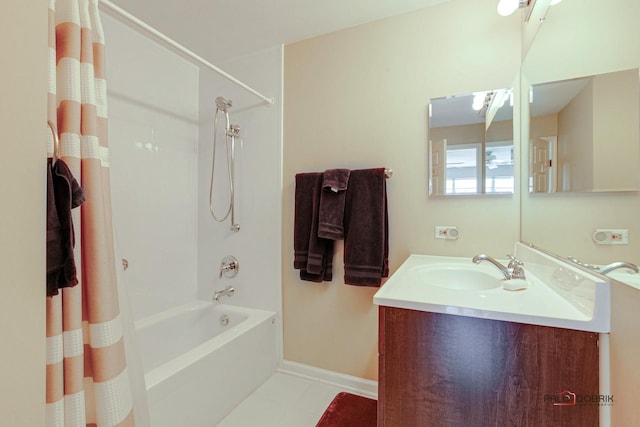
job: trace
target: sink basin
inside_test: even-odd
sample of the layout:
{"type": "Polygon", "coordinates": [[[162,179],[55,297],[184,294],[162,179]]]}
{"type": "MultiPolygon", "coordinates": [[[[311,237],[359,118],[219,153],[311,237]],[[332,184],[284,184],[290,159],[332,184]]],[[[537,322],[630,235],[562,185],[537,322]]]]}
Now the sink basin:
{"type": "Polygon", "coordinates": [[[422,266],[416,268],[416,283],[423,285],[434,286],[447,289],[459,291],[470,291],[487,290],[497,288],[501,286],[501,279],[473,268],[464,267],[460,265],[454,266],[422,266]]]}
{"type": "MultiPolygon", "coordinates": [[[[526,280],[517,279],[506,281],[503,274],[491,263],[485,262],[475,265],[470,257],[456,257],[413,254],[396,270],[374,296],[374,303],[381,306],[488,319],[605,333],[610,331],[610,285],[603,276],[594,275],[534,248],[516,242],[514,255],[525,264],[526,280]],[[556,274],[567,270],[570,274],[556,274]]],[[[502,265],[509,261],[497,259],[502,265]]]]}

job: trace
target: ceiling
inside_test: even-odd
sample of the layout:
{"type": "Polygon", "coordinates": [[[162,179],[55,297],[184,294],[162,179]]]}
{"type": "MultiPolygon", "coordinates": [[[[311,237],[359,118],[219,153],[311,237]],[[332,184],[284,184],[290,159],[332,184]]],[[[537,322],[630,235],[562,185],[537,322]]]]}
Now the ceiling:
{"type": "MultiPolygon", "coordinates": [[[[557,113],[564,109],[584,88],[592,80],[592,76],[561,81],[533,85],[531,95],[531,109],[530,113],[532,117],[544,116],[557,113]]],[[[430,127],[454,126],[481,123],[485,121],[484,115],[472,109],[474,93],[467,93],[431,99],[431,109],[430,127]]],[[[498,112],[493,120],[510,120],[513,115],[513,108],[506,102],[498,112]]]]}
{"type": "MultiPolygon", "coordinates": [[[[216,62],[241,56],[268,48],[313,37],[384,18],[439,4],[448,0],[257,0],[110,0],[113,3],[209,61],[216,62]]],[[[106,8],[102,8],[105,12],[114,15],[106,8]]]]}
{"type": "MultiPolygon", "coordinates": [[[[430,100],[431,114],[429,124],[431,128],[440,127],[465,125],[485,123],[485,115],[480,112],[473,109],[472,107],[474,96],[473,92],[464,94],[458,94],[440,98],[435,98],[430,100]]],[[[506,102],[498,111],[494,119],[496,121],[511,120],[513,117],[513,109],[509,102],[506,102]]],[[[484,91],[492,91],[485,88],[484,91]]]]}
{"type": "Polygon", "coordinates": [[[586,77],[533,85],[531,95],[531,116],[535,117],[558,113],[566,107],[585,87],[594,77],[586,77]]]}

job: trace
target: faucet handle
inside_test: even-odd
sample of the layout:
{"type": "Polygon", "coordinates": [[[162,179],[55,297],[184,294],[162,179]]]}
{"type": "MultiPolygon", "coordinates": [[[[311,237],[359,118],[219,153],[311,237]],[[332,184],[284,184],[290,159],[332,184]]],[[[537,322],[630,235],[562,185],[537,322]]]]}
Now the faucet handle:
{"type": "Polygon", "coordinates": [[[513,265],[510,269],[512,279],[525,279],[525,277],[526,279],[524,267],[523,269],[524,264],[523,262],[517,259],[513,259],[511,263],[508,265],[513,265]]]}
{"type": "Polygon", "coordinates": [[[239,262],[235,257],[231,255],[226,255],[228,256],[224,257],[221,263],[219,271],[219,277],[222,278],[223,274],[228,278],[232,278],[236,276],[239,270],[239,262]]]}
{"type": "Polygon", "coordinates": [[[511,254],[507,254],[507,256],[510,260],[508,265],[507,268],[512,269],[516,267],[517,266],[521,266],[524,264],[514,256],[511,254]]]}

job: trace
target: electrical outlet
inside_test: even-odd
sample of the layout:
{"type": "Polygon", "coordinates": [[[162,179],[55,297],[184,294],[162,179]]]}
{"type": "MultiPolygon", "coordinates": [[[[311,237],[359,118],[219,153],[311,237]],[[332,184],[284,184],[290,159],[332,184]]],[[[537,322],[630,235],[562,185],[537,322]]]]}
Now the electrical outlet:
{"type": "Polygon", "coordinates": [[[596,244],[605,245],[625,245],[629,244],[629,231],[626,229],[597,229],[593,234],[593,239],[596,244]]]}
{"type": "Polygon", "coordinates": [[[435,226],[435,239],[441,239],[454,240],[458,238],[459,233],[456,226],[435,226]]]}

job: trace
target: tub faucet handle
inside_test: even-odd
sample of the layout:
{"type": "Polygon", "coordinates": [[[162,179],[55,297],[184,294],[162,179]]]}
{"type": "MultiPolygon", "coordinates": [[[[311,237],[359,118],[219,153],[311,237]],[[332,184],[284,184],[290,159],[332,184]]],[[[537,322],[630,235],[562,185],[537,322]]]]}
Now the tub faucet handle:
{"type": "Polygon", "coordinates": [[[228,278],[232,278],[236,276],[239,270],[239,262],[233,255],[229,255],[224,257],[221,263],[219,273],[219,277],[222,278],[223,274],[228,278]]]}

